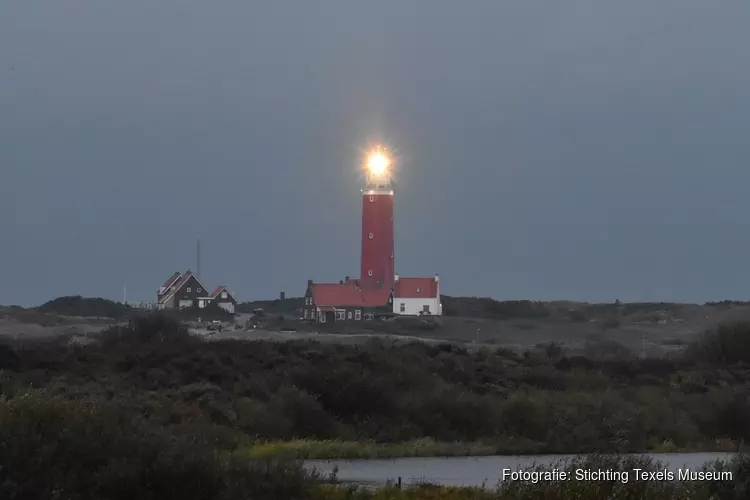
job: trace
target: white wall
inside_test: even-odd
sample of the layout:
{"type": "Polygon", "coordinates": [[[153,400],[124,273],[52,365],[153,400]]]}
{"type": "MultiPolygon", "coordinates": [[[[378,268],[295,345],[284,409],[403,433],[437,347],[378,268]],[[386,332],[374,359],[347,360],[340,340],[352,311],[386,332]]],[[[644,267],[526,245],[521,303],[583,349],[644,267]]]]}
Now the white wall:
{"type": "Polygon", "coordinates": [[[431,315],[442,315],[442,310],[439,298],[402,298],[394,297],[393,306],[393,312],[397,314],[406,315],[419,315],[425,305],[429,305],[431,315]],[[405,311],[401,312],[401,304],[404,304],[405,311]]]}
{"type": "Polygon", "coordinates": [[[235,310],[235,307],[233,303],[229,302],[219,302],[218,305],[221,308],[232,314],[234,314],[235,310]]]}

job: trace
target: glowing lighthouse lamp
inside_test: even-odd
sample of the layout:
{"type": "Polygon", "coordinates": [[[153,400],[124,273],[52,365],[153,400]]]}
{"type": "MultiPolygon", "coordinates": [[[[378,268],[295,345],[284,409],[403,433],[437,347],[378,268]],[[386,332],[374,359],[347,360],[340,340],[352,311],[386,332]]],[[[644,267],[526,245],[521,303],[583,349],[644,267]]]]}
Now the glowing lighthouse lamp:
{"type": "Polygon", "coordinates": [[[376,148],[367,155],[365,166],[366,183],[368,189],[392,189],[391,183],[392,177],[391,173],[392,161],[386,150],[382,148],[376,148]]]}
{"type": "Polygon", "coordinates": [[[389,158],[382,152],[377,151],[370,154],[368,158],[367,164],[367,168],[370,173],[375,176],[381,176],[385,174],[390,164],[389,158]]]}

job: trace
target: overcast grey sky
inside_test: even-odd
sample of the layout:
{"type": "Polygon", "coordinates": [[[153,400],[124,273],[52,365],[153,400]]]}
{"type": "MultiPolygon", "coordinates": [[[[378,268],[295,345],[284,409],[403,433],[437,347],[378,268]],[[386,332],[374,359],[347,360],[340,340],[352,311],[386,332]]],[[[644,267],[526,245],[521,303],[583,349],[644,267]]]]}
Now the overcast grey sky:
{"type": "Polygon", "coordinates": [[[202,239],[202,274],[207,286],[226,284],[243,300],[303,294],[307,279],[334,280],[359,271],[361,209],[358,162],[366,144],[381,140],[400,151],[396,217],[396,269],[401,275],[441,275],[442,293],[507,299],[644,300],[695,301],[750,298],[750,62],[750,3],[745,0],[387,1],[57,1],[0,1],[0,303],[34,305],[60,295],[78,294],[119,299],[127,283],[129,298],[148,300],[171,272],[195,267],[196,238],[202,239]]]}

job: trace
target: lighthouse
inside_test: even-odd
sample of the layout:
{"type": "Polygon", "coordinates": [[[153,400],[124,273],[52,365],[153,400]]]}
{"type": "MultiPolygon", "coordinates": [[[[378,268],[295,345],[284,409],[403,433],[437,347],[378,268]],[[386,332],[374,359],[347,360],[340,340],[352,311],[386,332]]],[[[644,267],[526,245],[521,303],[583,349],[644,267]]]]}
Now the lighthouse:
{"type": "Polygon", "coordinates": [[[361,267],[360,282],[363,289],[392,289],[394,285],[395,268],[394,259],[394,194],[392,160],[386,148],[379,147],[372,150],[365,160],[365,184],[362,190],[362,224],[361,267]]]}
{"type": "Polygon", "coordinates": [[[385,318],[394,315],[442,315],[439,279],[438,275],[428,278],[413,278],[400,276],[395,273],[394,246],[394,170],[393,159],[386,148],[376,147],[366,157],[363,165],[364,179],[362,191],[361,266],[359,279],[346,278],[336,283],[315,282],[308,280],[301,319],[321,323],[345,321],[365,321],[385,318]]]}

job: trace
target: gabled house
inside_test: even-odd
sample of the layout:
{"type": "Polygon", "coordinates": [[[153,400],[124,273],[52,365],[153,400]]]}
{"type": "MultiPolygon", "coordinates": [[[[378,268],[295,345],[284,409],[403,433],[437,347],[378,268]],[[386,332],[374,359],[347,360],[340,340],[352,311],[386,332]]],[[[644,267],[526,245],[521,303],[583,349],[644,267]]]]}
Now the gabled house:
{"type": "Polygon", "coordinates": [[[393,313],[401,315],[442,315],[442,305],[440,301],[439,280],[438,274],[433,278],[402,278],[395,274],[395,281],[393,303],[393,313]]]}
{"type": "Polygon", "coordinates": [[[199,299],[206,296],[207,291],[196,275],[189,270],[184,273],[174,273],[157,291],[157,309],[181,308],[196,307],[199,305],[199,299]]]}
{"type": "Polygon", "coordinates": [[[234,314],[237,301],[233,294],[224,286],[218,286],[211,294],[208,298],[208,304],[214,304],[232,314],[234,314]]]}
{"type": "Polygon", "coordinates": [[[362,289],[358,280],[347,280],[337,283],[314,283],[309,279],[305,296],[302,316],[304,320],[322,323],[342,321],[351,321],[372,320],[378,315],[391,314],[391,304],[393,300],[392,291],[386,288],[362,289]]]}

